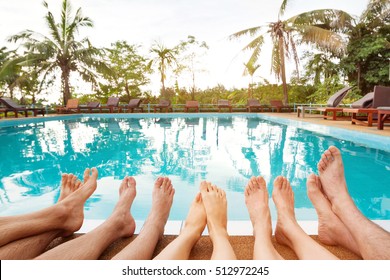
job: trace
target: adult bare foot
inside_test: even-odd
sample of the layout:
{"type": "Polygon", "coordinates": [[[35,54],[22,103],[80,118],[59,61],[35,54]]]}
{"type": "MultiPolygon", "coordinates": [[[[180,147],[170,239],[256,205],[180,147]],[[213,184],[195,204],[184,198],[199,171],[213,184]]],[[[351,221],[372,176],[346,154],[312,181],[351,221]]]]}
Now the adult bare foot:
{"type": "Polygon", "coordinates": [[[274,180],[274,188],[272,193],[272,197],[277,209],[278,218],[277,219],[277,223],[275,231],[275,237],[278,243],[286,245],[292,247],[291,241],[289,240],[288,235],[290,228],[294,228],[298,225],[295,217],[294,204],[294,194],[289,182],[285,177],[279,176],[274,180]]]}
{"type": "Polygon", "coordinates": [[[181,233],[182,234],[186,234],[193,235],[199,238],[204,230],[207,221],[206,218],[206,214],[202,199],[202,197],[200,193],[198,193],[193,201],[191,205],[181,233]]]}
{"type": "Polygon", "coordinates": [[[310,174],[307,180],[307,192],[308,196],[315,208],[318,216],[318,234],[319,240],[323,243],[327,245],[340,245],[349,249],[360,256],[357,245],[351,234],[347,228],[342,222],[339,218],[332,210],[330,201],[324,195],[319,177],[313,174],[310,174]]]}
{"type": "Polygon", "coordinates": [[[283,259],[273,246],[271,236],[272,238],[272,228],[271,217],[268,202],[269,199],[265,181],[263,177],[252,177],[245,189],[244,196],[245,194],[245,201],[250,217],[253,226],[255,241],[253,253],[253,259],[283,259]]]}
{"type": "Polygon", "coordinates": [[[61,211],[60,216],[63,220],[62,227],[66,235],[71,234],[81,228],[84,218],[84,204],[88,198],[92,195],[95,190],[97,186],[97,182],[98,172],[96,168],[91,168],[91,173],[89,169],[85,169],[84,176],[84,184],[77,188],[73,187],[75,190],[57,204],[57,209],[61,211]]]}
{"type": "Polygon", "coordinates": [[[172,204],[175,191],[172,185],[171,180],[167,177],[159,177],[156,181],[153,189],[152,196],[152,208],[148,217],[145,223],[148,223],[154,226],[159,231],[161,236],[163,235],[165,225],[168,219],[172,204]]]}
{"type": "Polygon", "coordinates": [[[68,196],[73,192],[79,188],[81,184],[81,181],[77,179],[77,178],[75,175],[71,174],[62,174],[60,190],[60,195],[57,202],[59,202],[66,198],[68,196]]]}
{"type": "Polygon", "coordinates": [[[348,193],[344,172],[344,168],[340,151],[335,146],[330,146],[323,154],[318,164],[319,177],[321,182],[322,187],[325,194],[333,206],[334,203],[343,202],[347,201],[350,202],[352,201],[348,193]]]}
{"type": "Polygon", "coordinates": [[[249,182],[245,189],[244,193],[245,197],[245,201],[250,217],[254,230],[254,234],[260,234],[271,237],[272,233],[272,229],[271,218],[270,212],[268,204],[268,193],[265,181],[263,177],[252,177],[249,182]]]}
{"type": "Polygon", "coordinates": [[[133,235],[135,230],[135,222],[130,212],[131,207],[133,202],[136,195],[136,180],[132,177],[125,177],[122,182],[120,186],[119,193],[119,199],[110,217],[108,218],[107,223],[110,224],[110,228],[113,229],[118,238],[121,237],[129,237],[133,235]]]}
{"type": "Polygon", "coordinates": [[[209,232],[210,237],[213,241],[219,235],[227,236],[227,203],[225,191],[206,181],[202,181],[200,187],[201,194],[207,217],[207,224],[209,232]]]}

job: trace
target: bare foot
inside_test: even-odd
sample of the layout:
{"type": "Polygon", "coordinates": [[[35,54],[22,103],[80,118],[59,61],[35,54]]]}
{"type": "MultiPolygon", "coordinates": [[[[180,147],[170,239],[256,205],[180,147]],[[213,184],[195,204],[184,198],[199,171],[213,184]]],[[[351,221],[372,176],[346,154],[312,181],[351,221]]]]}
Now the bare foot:
{"type": "Polygon", "coordinates": [[[272,235],[272,230],[271,217],[269,208],[268,203],[268,193],[265,181],[263,177],[252,177],[249,182],[245,189],[245,201],[250,217],[253,227],[254,231],[254,235],[259,234],[263,236],[269,236],[270,239],[272,235]]]}
{"type": "Polygon", "coordinates": [[[159,177],[156,181],[153,189],[152,198],[152,208],[150,213],[145,223],[149,223],[157,228],[158,232],[159,230],[162,237],[165,225],[168,219],[174,196],[175,190],[172,185],[171,180],[167,177],[159,177]]]}
{"type": "Polygon", "coordinates": [[[318,169],[320,176],[319,176],[323,190],[325,194],[332,204],[338,201],[345,201],[346,198],[351,198],[349,196],[345,179],[344,170],[341,154],[339,150],[335,146],[330,146],[323,154],[318,164],[318,169]]]}
{"type": "Polygon", "coordinates": [[[294,205],[294,194],[289,182],[285,177],[279,176],[274,180],[274,188],[272,193],[272,197],[277,209],[278,218],[277,219],[277,223],[275,231],[275,237],[278,243],[286,245],[292,247],[291,241],[289,240],[288,235],[290,228],[298,226],[295,216],[294,205]]]}
{"type": "Polygon", "coordinates": [[[135,230],[135,222],[130,212],[131,207],[133,202],[136,195],[136,180],[132,177],[125,177],[122,182],[120,186],[119,193],[119,200],[114,209],[112,214],[107,221],[115,231],[119,237],[129,237],[133,235],[135,230]]]}
{"type": "Polygon", "coordinates": [[[225,191],[208,182],[202,181],[200,187],[201,194],[207,217],[207,224],[211,240],[216,239],[218,235],[222,235],[227,236],[227,203],[225,191]]]}
{"type": "Polygon", "coordinates": [[[81,184],[81,181],[77,179],[77,178],[75,175],[71,174],[62,174],[60,191],[60,195],[59,198],[57,202],[59,202],[66,198],[68,196],[73,192],[79,188],[81,184]]]}
{"type": "Polygon", "coordinates": [[[206,225],[206,214],[202,199],[202,197],[200,193],[198,193],[192,203],[183,228],[181,233],[184,234],[196,235],[199,238],[204,230],[204,229],[206,225]]]}
{"type": "Polygon", "coordinates": [[[331,204],[324,194],[322,190],[321,182],[318,176],[311,174],[307,180],[307,192],[308,196],[315,208],[318,216],[318,234],[319,240],[323,243],[327,245],[340,245],[347,248],[360,255],[357,250],[357,245],[351,234],[345,225],[341,221],[336,214],[332,211],[331,204]]]}
{"type": "Polygon", "coordinates": [[[84,173],[84,184],[71,193],[58,203],[57,204],[57,209],[61,210],[60,216],[64,220],[62,224],[63,228],[62,228],[67,234],[71,234],[81,228],[84,218],[84,214],[83,210],[85,201],[92,195],[95,190],[97,186],[97,182],[98,172],[96,168],[91,169],[91,176],[88,168],[84,173]]]}

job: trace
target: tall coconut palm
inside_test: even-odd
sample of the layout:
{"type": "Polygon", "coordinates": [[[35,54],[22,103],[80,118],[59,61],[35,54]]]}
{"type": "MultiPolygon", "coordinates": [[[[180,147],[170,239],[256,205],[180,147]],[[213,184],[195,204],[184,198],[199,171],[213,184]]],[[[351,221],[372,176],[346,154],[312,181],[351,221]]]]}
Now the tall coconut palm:
{"type": "Polygon", "coordinates": [[[176,56],[178,53],[178,48],[176,47],[172,48],[168,48],[163,45],[163,44],[159,42],[155,42],[152,46],[150,50],[150,52],[154,54],[155,56],[156,57],[149,62],[149,67],[151,67],[153,63],[154,64],[158,64],[158,69],[160,73],[162,88],[162,92],[161,92],[163,97],[166,98],[166,92],[165,85],[166,73],[168,68],[174,66],[172,65],[177,65],[177,61],[176,56]]]}
{"type": "Polygon", "coordinates": [[[45,80],[60,70],[63,98],[64,105],[71,98],[70,83],[70,76],[71,72],[78,72],[84,81],[91,82],[96,82],[97,75],[93,70],[101,68],[102,70],[106,66],[97,58],[102,52],[98,49],[93,47],[87,37],[76,41],[76,37],[81,27],[93,27],[93,23],[91,19],[82,15],[80,7],[73,16],[70,1],[63,0],[62,5],[60,21],[58,23],[50,11],[46,1],[42,2],[47,11],[45,19],[50,35],[48,36],[30,30],[26,30],[10,38],[11,42],[15,42],[22,41],[26,51],[25,55],[20,59],[14,61],[9,65],[17,63],[22,66],[38,66],[44,81],[45,80]]]}
{"type": "Polygon", "coordinates": [[[278,80],[282,79],[284,98],[284,102],[288,104],[288,97],[286,77],[286,59],[292,58],[295,64],[297,71],[299,62],[296,46],[297,42],[302,43],[313,44],[323,50],[331,51],[332,53],[339,54],[344,52],[345,44],[341,36],[338,32],[351,23],[352,17],[348,14],[340,10],[329,9],[317,10],[302,13],[284,20],[281,19],[287,6],[288,0],[283,0],[278,15],[277,21],[264,25],[254,27],[237,32],[230,36],[231,39],[241,37],[245,35],[256,36],[243,50],[254,50],[248,62],[254,64],[259,58],[261,51],[261,47],[264,41],[264,35],[267,34],[270,36],[273,46],[271,61],[271,72],[275,73],[278,80]]]}

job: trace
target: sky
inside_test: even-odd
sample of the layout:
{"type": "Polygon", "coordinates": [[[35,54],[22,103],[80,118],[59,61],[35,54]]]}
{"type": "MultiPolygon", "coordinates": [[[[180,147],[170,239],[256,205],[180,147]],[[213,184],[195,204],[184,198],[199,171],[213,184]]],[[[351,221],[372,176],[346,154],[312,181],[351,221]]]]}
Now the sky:
{"type": "MultiPolygon", "coordinates": [[[[194,36],[199,41],[205,41],[210,48],[201,59],[201,72],[197,73],[196,78],[197,87],[201,88],[212,87],[221,84],[227,88],[238,87],[246,87],[250,81],[250,77],[243,76],[244,64],[249,59],[249,53],[245,53],[240,50],[251,41],[249,37],[238,40],[228,40],[229,35],[246,28],[263,25],[277,20],[281,0],[141,0],[72,0],[73,11],[81,7],[84,15],[90,17],[94,23],[94,28],[83,28],[80,34],[80,38],[88,37],[94,46],[101,47],[108,47],[115,41],[124,40],[131,44],[142,45],[140,52],[146,56],[150,56],[149,49],[154,42],[159,41],[169,48],[173,47],[190,35],[194,36]]],[[[44,20],[46,10],[42,4],[42,0],[0,0],[0,46],[13,47],[5,40],[10,36],[27,29],[33,30],[48,35],[44,20]]],[[[359,17],[369,0],[291,0],[282,19],[285,19],[299,13],[311,10],[325,8],[340,9],[359,17]]],[[[265,43],[259,60],[260,68],[254,76],[254,82],[259,82],[263,77],[275,83],[274,75],[270,73],[271,51],[270,44],[265,43]]],[[[50,9],[56,18],[60,18],[60,11],[62,0],[47,0],[50,9]]],[[[148,89],[154,94],[158,94],[160,86],[159,77],[157,73],[151,77],[151,84],[148,89]]],[[[184,75],[179,81],[179,86],[190,86],[184,75]]],[[[173,86],[175,80],[168,77],[166,86],[173,86]]],[[[290,73],[294,68],[291,62],[286,71],[290,73]]]]}

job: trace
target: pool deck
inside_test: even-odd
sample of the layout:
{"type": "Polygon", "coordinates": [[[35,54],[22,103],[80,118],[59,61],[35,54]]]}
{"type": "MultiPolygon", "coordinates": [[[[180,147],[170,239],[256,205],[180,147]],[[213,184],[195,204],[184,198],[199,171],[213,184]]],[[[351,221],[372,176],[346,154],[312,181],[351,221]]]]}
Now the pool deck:
{"type": "MultiPolygon", "coordinates": [[[[326,126],[350,130],[356,132],[384,136],[390,138],[390,128],[389,123],[385,125],[384,130],[378,130],[375,123],[373,127],[369,127],[358,125],[352,125],[350,119],[339,120],[335,121],[331,120],[325,120],[319,115],[305,114],[305,118],[298,118],[295,113],[260,113],[267,116],[284,118],[290,120],[306,122],[313,124],[326,126]]],[[[252,226],[250,221],[228,221],[228,230],[230,237],[230,241],[239,259],[247,260],[252,259],[254,239],[252,233],[252,226]]],[[[191,252],[190,259],[197,260],[203,260],[210,259],[212,252],[212,245],[206,229],[201,238],[191,252]]],[[[154,253],[154,257],[179,234],[184,221],[168,221],[163,238],[159,242],[154,253]]],[[[102,254],[101,259],[109,259],[131,242],[138,234],[143,225],[143,221],[136,221],[137,226],[135,234],[133,237],[122,239],[114,243],[102,254]]],[[[103,222],[99,220],[86,220],[83,226],[78,233],[71,237],[66,239],[58,239],[51,244],[49,248],[53,247],[69,239],[76,238],[82,234],[91,230],[103,222]]],[[[341,259],[360,259],[358,256],[338,246],[326,246],[319,243],[341,259]]],[[[309,234],[318,243],[317,229],[318,225],[318,221],[299,221],[299,223],[308,235],[309,234]]],[[[278,252],[286,259],[298,259],[292,250],[285,246],[278,244],[273,236],[273,243],[278,252]]],[[[390,232],[390,221],[375,221],[375,222],[390,232]]],[[[277,221],[273,221],[274,227],[277,221]]],[[[0,122],[4,120],[0,118],[0,122]]]]}

